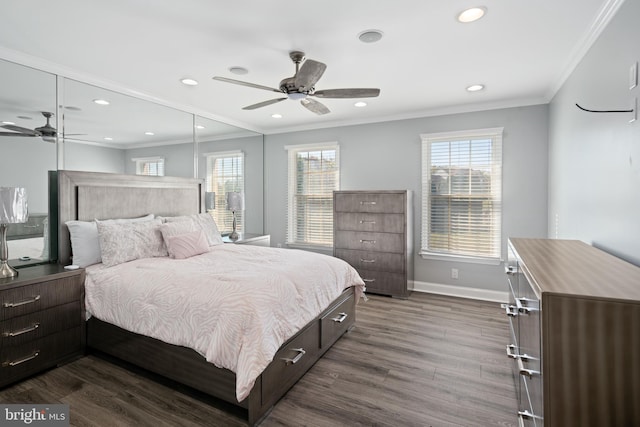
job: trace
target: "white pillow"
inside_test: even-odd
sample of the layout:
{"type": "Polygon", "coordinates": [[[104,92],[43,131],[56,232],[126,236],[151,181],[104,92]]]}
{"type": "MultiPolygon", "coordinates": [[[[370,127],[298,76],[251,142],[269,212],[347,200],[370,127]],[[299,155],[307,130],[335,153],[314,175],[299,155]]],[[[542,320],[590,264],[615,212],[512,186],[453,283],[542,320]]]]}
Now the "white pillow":
{"type": "Polygon", "coordinates": [[[170,217],[162,218],[166,223],[185,222],[192,222],[195,227],[195,230],[203,230],[207,238],[209,246],[213,246],[223,244],[222,237],[212,216],[208,213],[203,213],[199,214],[195,214],[186,216],[170,217]]]}
{"type": "Polygon", "coordinates": [[[111,223],[101,221],[97,222],[102,258],[102,264],[108,267],[136,259],[167,256],[168,253],[159,228],[162,223],[160,219],[154,219],[154,220],[141,222],[111,223]]]}
{"type": "MultiPolygon", "coordinates": [[[[74,221],[65,222],[69,230],[71,242],[73,263],[83,268],[101,262],[101,252],[97,226],[96,221],[74,221]]],[[[154,215],[150,214],[142,217],[129,219],[118,219],[99,221],[103,223],[119,223],[134,222],[149,221],[154,219],[154,215]]]]}

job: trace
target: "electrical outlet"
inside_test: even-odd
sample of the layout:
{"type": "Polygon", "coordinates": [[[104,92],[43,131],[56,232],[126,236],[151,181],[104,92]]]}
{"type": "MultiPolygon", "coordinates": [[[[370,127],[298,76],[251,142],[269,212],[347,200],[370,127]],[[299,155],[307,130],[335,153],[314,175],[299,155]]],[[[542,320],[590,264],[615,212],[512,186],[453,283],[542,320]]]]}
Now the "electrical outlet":
{"type": "Polygon", "coordinates": [[[451,271],[451,278],[454,279],[458,279],[458,269],[454,268],[452,268],[451,271]]]}

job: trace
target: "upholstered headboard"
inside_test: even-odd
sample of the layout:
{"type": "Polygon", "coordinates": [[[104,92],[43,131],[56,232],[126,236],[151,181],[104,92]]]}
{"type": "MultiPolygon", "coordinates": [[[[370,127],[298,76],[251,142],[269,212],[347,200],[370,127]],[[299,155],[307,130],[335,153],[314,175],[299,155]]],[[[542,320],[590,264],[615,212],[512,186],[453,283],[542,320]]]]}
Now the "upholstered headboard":
{"type": "Polygon", "coordinates": [[[138,217],[152,213],[158,216],[171,216],[186,215],[203,212],[204,206],[204,183],[202,179],[171,177],[157,177],[90,172],[70,171],[63,170],[50,173],[50,190],[57,187],[57,243],[59,263],[66,264],[70,263],[71,251],[69,232],[65,222],[71,220],[91,221],[95,219],[128,218],[138,217]]]}

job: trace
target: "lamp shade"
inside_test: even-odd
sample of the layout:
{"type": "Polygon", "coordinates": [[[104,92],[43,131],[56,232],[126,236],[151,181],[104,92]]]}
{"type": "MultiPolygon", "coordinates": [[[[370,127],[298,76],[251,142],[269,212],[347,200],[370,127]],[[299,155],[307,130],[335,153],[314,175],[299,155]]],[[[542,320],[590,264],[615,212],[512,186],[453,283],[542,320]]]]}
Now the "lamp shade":
{"type": "Polygon", "coordinates": [[[243,193],[237,192],[227,192],[226,195],[227,206],[227,210],[236,211],[240,211],[244,210],[244,197],[243,193]]]}
{"type": "Polygon", "coordinates": [[[27,198],[26,189],[24,188],[10,187],[0,187],[0,224],[23,223],[27,222],[28,218],[27,198]]]}
{"type": "Polygon", "coordinates": [[[214,192],[205,192],[205,209],[208,210],[214,210],[215,208],[215,199],[216,193],[214,192]]]}

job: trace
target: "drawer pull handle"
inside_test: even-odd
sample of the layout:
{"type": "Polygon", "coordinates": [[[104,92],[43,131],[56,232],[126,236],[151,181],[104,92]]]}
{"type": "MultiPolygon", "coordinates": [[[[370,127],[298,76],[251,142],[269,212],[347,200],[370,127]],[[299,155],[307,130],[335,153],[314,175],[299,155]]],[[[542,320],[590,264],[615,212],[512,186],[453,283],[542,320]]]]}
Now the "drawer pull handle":
{"type": "Polygon", "coordinates": [[[523,420],[526,419],[535,419],[542,420],[543,418],[544,417],[537,416],[527,410],[522,410],[524,411],[518,411],[519,423],[519,425],[524,426],[524,424],[523,420]]]}
{"type": "Polygon", "coordinates": [[[376,224],[376,221],[374,220],[360,220],[359,223],[362,224],[376,224]]]}
{"type": "Polygon", "coordinates": [[[303,348],[297,348],[291,350],[299,353],[292,359],[290,358],[282,358],[286,365],[292,364],[296,364],[303,357],[306,352],[303,348]]]}
{"type": "Polygon", "coordinates": [[[370,240],[360,239],[360,243],[371,244],[375,244],[376,242],[376,240],[370,240]]]}
{"type": "Polygon", "coordinates": [[[7,332],[5,332],[1,335],[4,337],[13,337],[21,335],[30,332],[35,331],[41,325],[38,321],[31,326],[15,331],[7,332]]]}
{"type": "Polygon", "coordinates": [[[348,314],[343,312],[339,313],[338,317],[331,318],[331,320],[338,323],[342,323],[348,316],[348,314]]]}
{"type": "Polygon", "coordinates": [[[377,261],[374,259],[362,259],[361,257],[360,261],[364,263],[374,263],[377,261]]]}
{"type": "Polygon", "coordinates": [[[36,295],[35,297],[15,303],[9,303],[5,302],[2,307],[8,308],[17,307],[28,304],[37,302],[41,297],[40,295],[36,295]]]}
{"type": "Polygon", "coordinates": [[[516,346],[512,344],[506,346],[506,353],[508,357],[514,359],[518,359],[519,357],[520,356],[515,353],[516,346]]]}
{"type": "Polygon", "coordinates": [[[535,374],[535,376],[540,375],[540,372],[538,371],[533,370],[524,368],[523,359],[527,360],[530,358],[526,355],[522,355],[517,357],[518,368],[519,372],[520,375],[528,377],[530,380],[535,374]]]}
{"type": "Polygon", "coordinates": [[[361,201],[360,204],[363,205],[375,205],[378,203],[374,201],[361,201]]]}
{"type": "Polygon", "coordinates": [[[39,354],[40,350],[35,350],[32,354],[21,359],[20,359],[13,361],[9,361],[3,362],[2,367],[13,367],[31,360],[35,359],[39,354]]]}
{"type": "Polygon", "coordinates": [[[515,275],[516,273],[516,268],[513,266],[505,266],[505,274],[510,275],[515,275]]]}
{"type": "Polygon", "coordinates": [[[371,279],[363,278],[362,280],[365,282],[375,282],[376,279],[371,279]]]}

